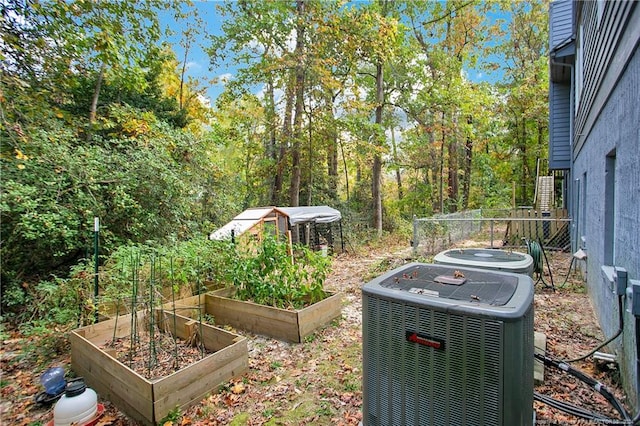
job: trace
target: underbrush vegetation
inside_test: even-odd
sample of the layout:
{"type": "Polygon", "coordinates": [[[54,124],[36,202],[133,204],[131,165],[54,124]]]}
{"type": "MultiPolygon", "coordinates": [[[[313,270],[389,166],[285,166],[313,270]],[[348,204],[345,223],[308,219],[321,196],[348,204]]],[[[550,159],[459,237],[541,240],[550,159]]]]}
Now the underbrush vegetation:
{"type": "Polygon", "coordinates": [[[112,315],[153,307],[186,296],[202,293],[212,288],[235,287],[236,298],[277,307],[295,309],[322,300],[325,296],[323,284],[330,269],[330,259],[304,246],[292,246],[268,234],[255,241],[237,245],[227,241],[212,241],[204,239],[195,239],[168,246],[151,243],[121,246],[103,260],[98,273],[98,297],[94,297],[95,275],[93,262],[84,261],[72,268],[69,278],[52,277],[32,285],[26,285],[15,295],[10,295],[13,311],[3,313],[2,321],[13,325],[26,337],[37,335],[42,336],[53,330],[62,332],[94,322],[98,313],[112,315]]]}

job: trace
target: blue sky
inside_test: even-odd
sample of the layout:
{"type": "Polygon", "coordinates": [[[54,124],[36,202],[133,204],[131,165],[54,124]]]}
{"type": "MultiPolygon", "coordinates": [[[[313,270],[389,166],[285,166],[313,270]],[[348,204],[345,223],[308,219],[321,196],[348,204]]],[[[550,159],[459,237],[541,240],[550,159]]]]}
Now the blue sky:
{"type": "MultiPolygon", "coordinates": [[[[187,58],[187,75],[194,78],[201,80],[202,86],[207,88],[207,95],[213,103],[218,96],[225,89],[221,83],[211,85],[206,82],[211,80],[233,74],[236,69],[230,68],[220,67],[210,70],[209,57],[204,49],[207,43],[205,34],[221,34],[222,17],[217,13],[216,4],[222,3],[219,1],[198,1],[194,3],[194,7],[203,23],[203,28],[201,28],[196,44],[190,48],[189,54],[187,58]]],[[[182,37],[181,32],[190,26],[196,25],[194,21],[179,21],[175,20],[171,13],[163,13],[160,13],[160,23],[173,31],[174,35],[166,39],[173,47],[179,62],[181,63],[184,57],[184,49],[180,44],[182,37]]]]}
{"type": "MultiPolygon", "coordinates": [[[[222,4],[221,0],[213,1],[194,1],[194,7],[204,26],[200,30],[196,45],[191,47],[187,60],[187,75],[201,81],[202,87],[206,88],[206,96],[214,103],[216,98],[223,92],[224,86],[221,80],[233,76],[237,69],[233,66],[218,66],[211,68],[209,62],[209,57],[205,51],[207,43],[206,34],[220,35],[223,19],[216,9],[216,5],[222,4]],[[217,79],[217,83],[209,84],[213,79],[217,79]]],[[[162,12],[160,16],[160,24],[170,29],[175,33],[166,40],[172,45],[178,59],[181,63],[184,57],[184,49],[180,44],[182,31],[197,24],[192,20],[177,20],[169,13],[162,12]]],[[[468,78],[474,82],[485,81],[494,84],[501,76],[500,72],[495,72],[489,75],[481,70],[468,70],[468,78]]],[[[495,19],[504,17],[496,13],[495,19]]]]}

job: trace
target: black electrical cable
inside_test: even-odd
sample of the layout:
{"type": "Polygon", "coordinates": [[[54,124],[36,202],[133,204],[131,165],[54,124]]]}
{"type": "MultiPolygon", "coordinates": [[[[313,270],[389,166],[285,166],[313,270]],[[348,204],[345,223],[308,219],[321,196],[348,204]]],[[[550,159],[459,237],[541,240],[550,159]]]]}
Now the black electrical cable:
{"type": "MultiPolygon", "coordinates": [[[[611,424],[634,424],[630,416],[624,407],[606,387],[600,382],[576,369],[564,362],[539,354],[534,354],[534,357],[544,362],[545,365],[552,366],[565,372],[577,378],[592,387],[602,395],[623,418],[623,420],[612,419],[602,416],[600,416],[602,420],[606,420],[608,422],[623,422],[621,423],[608,423],[611,424]]],[[[570,405],[561,401],[558,401],[559,404],[570,405]]],[[[601,420],[597,418],[590,418],[593,420],[601,420]]]]}
{"type": "Polygon", "coordinates": [[[564,360],[564,362],[569,363],[581,361],[591,356],[602,348],[610,343],[623,333],[624,325],[624,317],[622,296],[618,296],[619,327],[618,331],[611,337],[597,346],[593,350],[586,354],[577,358],[569,360],[564,360]]]}
{"type": "Polygon", "coordinates": [[[538,401],[574,416],[593,421],[614,421],[618,422],[621,420],[609,419],[599,414],[574,405],[563,401],[558,400],[543,394],[534,391],[534,399],[538,401]]]}
{"type": "MultiPolygon", "coordinates": [[[[640,317],[636,316],[635,319],[635,329],[636,351],[636,369],[637,367],[636,376],[636,388],[640,393],[640,317]]],[[[634,417],[631,424],[636,425],[640,424],[640,408],[638,412],[634,417]]]]}
{"type": "MultiPolygon", "coordinates": [[[[611,419],[565,402],[557,400],[545,395],[534,392],[534,399],[563,411],[572,415],[605,424],[624,425],[628,425],[635,426],[640,425],[640,409],[632,419],[623,406],[607,388],[599,382],[576,369],[571,366],[567,363],[582,360],[592,355],[598,350],[612,341],[620,335],[624,328],[623,317],[624,319],[622,296],[619,296],[619,320],[620,324],[618,332],[612,337],[584,356],[572,360],[564,361],[560,361],[535,353],[534,357],[544,362],[545,365],[556,367],[568,373],[590,385],[602,395],[622,416],[624,420],[611,419]]],[[[640,391],[640,317],[635,316],[636,365],[636,388],[640,391]]]]}
{"type": "Polygon", "coordinates": [[[551,285],[552,290],[555,292],[555,288],[554,281],[551,268],[543,245],[541,239],[539,242],[540,249],[547,264],[547,267],[549,274],[551,285]]]}

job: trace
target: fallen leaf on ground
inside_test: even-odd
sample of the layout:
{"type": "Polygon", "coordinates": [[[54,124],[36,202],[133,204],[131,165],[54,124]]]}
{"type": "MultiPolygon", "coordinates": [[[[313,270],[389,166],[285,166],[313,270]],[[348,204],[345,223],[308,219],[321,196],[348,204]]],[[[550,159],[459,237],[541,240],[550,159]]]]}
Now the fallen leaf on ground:
{"type": "Polygon", "coordinates": [[[240,382],[237,383],[231,387],[231,391],[235,394],[237,395],[243,393],[245,389],[244,385],[240,382]]]}

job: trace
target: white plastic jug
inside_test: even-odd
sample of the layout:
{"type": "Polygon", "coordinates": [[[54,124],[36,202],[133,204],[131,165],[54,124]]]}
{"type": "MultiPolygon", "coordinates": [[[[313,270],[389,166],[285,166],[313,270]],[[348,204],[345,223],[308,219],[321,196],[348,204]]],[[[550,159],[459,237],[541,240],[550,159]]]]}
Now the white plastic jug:
{"type": "Polygon", "coordinates": [[[56,404],[54,408],[54,426],[70,426],[71,424],[82,425],[88,422],[96,415],[98,407],[96,392],[86,386],[82,377],[68,382],[64,394],[56,404]]]}

